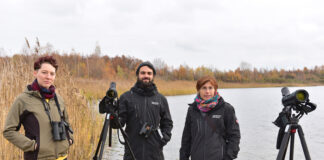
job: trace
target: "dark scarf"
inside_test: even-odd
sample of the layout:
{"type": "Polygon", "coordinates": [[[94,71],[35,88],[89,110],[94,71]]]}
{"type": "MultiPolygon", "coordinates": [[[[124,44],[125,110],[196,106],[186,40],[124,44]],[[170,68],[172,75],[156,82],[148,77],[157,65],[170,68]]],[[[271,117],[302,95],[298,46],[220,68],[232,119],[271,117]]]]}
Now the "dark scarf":
{"type": "Polygon", "coordinates": [[[221,97],[217,91],[215,92],[215,96],[207,100],[203,100],[198,93],[195,99],[195,101],[197,104],[198,109],[203,112],[207,112],[213,109],[218,104],[219,100],[221,97]]]}
{"type": "Polygon", "coordinates": [[[39,85],[37,81],[37,79],[35,79],[32,84],[27,86],[28,89],[34,91],[39,91],[43,98],[48,99],[50,99],[54,97],[55,93],[55,88],[52,84],[49,88],[49,89],[44,88],[40,86],[39,85]]]}
{"type": "Polygon", "coordinates": [[[132,91],[144,96],[153,96],[157,91],[156,85],[152,82],[151,82],[147,84],[143,83],[143,82],[138,80],[135,84],[131,89],[131,91],[132,91]]]}

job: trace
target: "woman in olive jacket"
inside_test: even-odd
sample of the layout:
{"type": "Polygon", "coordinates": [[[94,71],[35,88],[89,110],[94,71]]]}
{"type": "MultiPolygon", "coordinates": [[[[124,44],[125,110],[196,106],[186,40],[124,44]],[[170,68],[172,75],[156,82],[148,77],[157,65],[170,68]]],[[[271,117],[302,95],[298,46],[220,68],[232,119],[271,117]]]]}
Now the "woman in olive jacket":
{"type": "Polygon", "coordinates": [[[198,80],[196,87],[198,93],[193,103],[189,105],[182,137],[182,141],[180,151],[180,160],[189,160],[189,156],[193,160],[231,160],[236,158],[239,151],[240,133],[239,125],[235,113],[234,108],[221,97],[217,91],[218,85],[214,77],[206,76],[198,80]]]}
{"type": "Polygon", "coordinates": [[[17,97],[11,107],[6,120],[3,134],[5,138],[19,148],[24,151],[24,159],[27,160],[67,160],[67,153],[69,146],[73,143],[72,136],[72,131],[68,123],[68,116],[62,98],[55,93],[55,88],[53,85],[58,66],[55,59],[49,55],[44,57],[40,57],[34,64],[34,73],[35,79],[32,84],[28,85],[24,92],[17,97]],[[20,134],[19,131],[21,124],[24,126],[25,135],[20,134]]]}

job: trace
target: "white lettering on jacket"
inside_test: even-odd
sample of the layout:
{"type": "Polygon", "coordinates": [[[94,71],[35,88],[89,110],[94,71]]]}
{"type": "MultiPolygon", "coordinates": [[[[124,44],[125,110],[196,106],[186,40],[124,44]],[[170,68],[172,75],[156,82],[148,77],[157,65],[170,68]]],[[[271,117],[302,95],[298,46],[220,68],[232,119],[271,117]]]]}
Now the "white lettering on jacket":
{"type": "Polygon", "coordinates": [[[155,105],[159,105],[159,102],[153,102],[152,100],[152,104],[155,105]]]}
{"type": "Polygon", "coordinates": [[[222,117],[222,115],[212,115],[212,118],[214,118],[218,119],[222,117]]]}

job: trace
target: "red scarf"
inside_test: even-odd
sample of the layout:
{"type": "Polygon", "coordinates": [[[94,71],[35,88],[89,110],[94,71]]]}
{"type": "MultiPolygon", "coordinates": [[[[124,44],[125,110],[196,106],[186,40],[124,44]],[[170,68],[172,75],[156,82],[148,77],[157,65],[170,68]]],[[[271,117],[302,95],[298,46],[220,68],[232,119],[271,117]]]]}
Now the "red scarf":
{"type": "Polygon", "coordinates": [[[31,90],[35,91],[39,91],[43,98],[48,99],[50,99],[54,97],[55,93],[55,88],[52,84],[49,88],[49,89],[44,88],[40,86],[39,85],[37,81],[37,79],[35,79],[31,85],[28,85],[28,89],[31,90]]]}

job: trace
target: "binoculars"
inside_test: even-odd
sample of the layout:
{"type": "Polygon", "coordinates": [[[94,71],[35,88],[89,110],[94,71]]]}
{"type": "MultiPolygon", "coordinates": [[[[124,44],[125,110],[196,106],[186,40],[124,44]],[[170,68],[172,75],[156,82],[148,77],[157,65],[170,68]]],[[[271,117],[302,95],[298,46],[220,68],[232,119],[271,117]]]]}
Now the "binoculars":
{"type": "Polygon", "coordinates": [[[153,129],[153,126],[148,124],[149,123],[145,122],[142,127],[139,133],[139,135],[144,136],[146,138],[148,138],[151,133],[153,129]]]}
{"type": "Polygon", "coordinates": [[[63,121],[57,122],[55,122],[55,121],[51,123],[52,127],[52,132],[54,141],[58,141],[65,140],[66,138],[66,134],[65,125],[63,121]]]}

